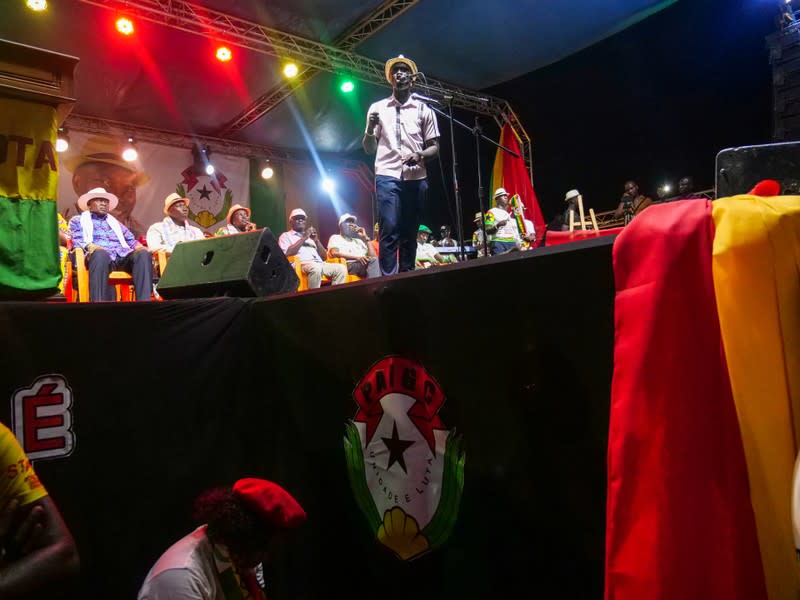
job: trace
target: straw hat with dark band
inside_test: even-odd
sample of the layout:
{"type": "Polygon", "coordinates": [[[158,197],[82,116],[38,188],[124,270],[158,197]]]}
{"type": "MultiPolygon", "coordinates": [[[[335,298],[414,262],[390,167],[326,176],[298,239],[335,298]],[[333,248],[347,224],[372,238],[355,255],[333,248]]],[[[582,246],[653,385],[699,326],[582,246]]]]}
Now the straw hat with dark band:
{"type": "Polygon", "coordinates": [[[403,63],[407,65],[411,71],[412,75],[418,73],[417,67],[414,61],[405,57],[402,54],[390,59],[385,63],[385,75],[388,83],[393,84],[392,71],[392,67],[399,63],[403,63]]]}

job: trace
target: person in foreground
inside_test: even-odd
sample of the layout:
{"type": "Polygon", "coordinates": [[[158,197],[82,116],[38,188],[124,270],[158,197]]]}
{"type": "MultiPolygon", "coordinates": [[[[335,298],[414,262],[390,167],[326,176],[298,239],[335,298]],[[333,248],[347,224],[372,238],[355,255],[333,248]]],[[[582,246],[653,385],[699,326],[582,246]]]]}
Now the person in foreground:
{"type": "Polygon", "coordinates": [[[56,506],[39,480],[23,450],[13,434],[5,425],[0,424],[0,467],[3,476],[0,480],[0,597],[4,600],[49,598],[58,597],[57,593],[66,591],[79,569],[79,557],[75,543],[56,506]]]}
{"type": "Polygon", "coordinates": [[[138,595],[139,600],[266,600],[263,578],[263,563],[269,559],[269,553],[283,534],[300,526],[306,521],[306,513],[299,503],[283,488],[277,484],[263,479],[247,478],[238,480],[231,488],[218,488],[206,491],[195,500],[194,517],[202,525],[171,546],[158,560],[147,575],[138,595]]]}

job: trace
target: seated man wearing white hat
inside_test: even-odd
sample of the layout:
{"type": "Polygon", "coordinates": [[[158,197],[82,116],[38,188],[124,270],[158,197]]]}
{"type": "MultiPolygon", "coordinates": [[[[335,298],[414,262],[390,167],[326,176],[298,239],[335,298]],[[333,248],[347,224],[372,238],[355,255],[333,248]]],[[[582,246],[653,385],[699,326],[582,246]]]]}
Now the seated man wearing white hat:
{"type": "Polygon", "coordinates": [[[218,229],[215,233],[215,236],[221,236],[233,234],[242,233],[253,231],[257,228],[256,224],[250,221],[251,209],[239,204],[235,204],[230,207],[226,217],[227,225],[218,229]]]}
{"type": "Polygon", "coordinates": [[[163,220],[153,224],[149,227],[146,237],[148,248],[153,253],[163,250],[171,254],[178,243],[188,241],[205,239],[202,230],[189,224],[188,218],[190,200],[176,193],[172,193],[165,198],[163,211],[166,216],[163,220]]]}
{"type": "Polygon", "coordinates": [[[129,229],[109,213],[118,205],[118,198],[102,188],[96,188],[79,197],[77,204],[83,213],[70,219],[70,230],[73,246],[84,248],[89,272],[90,301],[113,301],[117,298],[114,289],[108,282],[109,273],[113,270],[123,270],[133,275],[137,301],[150,301],[152,287],[152,265],[151,256],[146,247],[139,243],[129,229]]]}
{"type": "Polygon", "coordinates": [[[495,190],[494,199],[497,206],[487,211],[487,233],[489,237],[491,254],[495,255],[519,249],[522,241],[514,216],[506,210],[509,208],[509,193],[502,187],[495,190]]]}
{"type": "Polygon", "coordinates": [[[303,209],[296,208],[291,211],[289,219],[290,229],[279,236],[278,244],[287,257],[297,256],[300,261],[302,270],[308,277],[308,289],[320,288],[322,276],[329,277],[333,285],[346,283],[347,269],[343,264],[324,262],[321,257],[327,255],[327,251],[320,241],[315,228],[307,226],[307,215],[303,209]]]}
{"type": "Polygon", "coordinates": [[[328,256],[332,258],[344,258],[347,262],[348,272],[358,276],[372,278],[381,276],[380,266],[364,228],[357,225],[357,218],[353,214],[346,213],[341,215],[338,221],[341,233],[332,235],[329,240],[328,249],[328,256]]]}

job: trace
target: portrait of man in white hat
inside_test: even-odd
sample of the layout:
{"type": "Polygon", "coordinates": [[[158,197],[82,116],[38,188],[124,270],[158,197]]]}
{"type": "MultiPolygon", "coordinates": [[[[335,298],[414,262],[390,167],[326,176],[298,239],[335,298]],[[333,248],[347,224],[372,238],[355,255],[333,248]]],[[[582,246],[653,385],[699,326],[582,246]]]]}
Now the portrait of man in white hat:
{"type": "Polygon", "coordinates": [[[145,228],[132,216],[137,200],[137,188],[148,182],[150,177],[136,168],[135,164],[122,159],[122,140],[113,137],[96,135],[88,138],[77,153],[66,158],[63,163],[64,167],[72,173],[72,188],[79,197],[92,189],[101,187],[118,197],[118,205],[111,211],[113,216],[124,225],[138,238],[145,233],[145,228]]]}

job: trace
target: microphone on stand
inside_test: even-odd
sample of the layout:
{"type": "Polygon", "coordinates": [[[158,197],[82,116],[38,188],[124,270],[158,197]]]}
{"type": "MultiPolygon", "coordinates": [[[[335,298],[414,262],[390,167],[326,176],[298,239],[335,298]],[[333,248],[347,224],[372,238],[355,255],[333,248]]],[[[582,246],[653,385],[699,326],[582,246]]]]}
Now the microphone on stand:
{"type": "Polygon", "coordinates": [[[433,98],[429,97],[416,93],[412,93],[411,96],[416,99],[425,102],[427,102],[435,104],[441,104],[441,101],[438,100],[433,98]]]}

